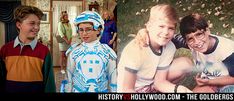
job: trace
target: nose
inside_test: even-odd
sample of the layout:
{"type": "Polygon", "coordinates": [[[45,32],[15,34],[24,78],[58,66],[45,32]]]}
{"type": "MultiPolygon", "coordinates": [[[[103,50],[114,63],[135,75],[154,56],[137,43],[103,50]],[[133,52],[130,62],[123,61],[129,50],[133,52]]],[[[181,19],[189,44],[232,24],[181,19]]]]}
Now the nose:
{"type": "Polygon", "coordinates": [[[169,29],[165,28],[163,30],[163,35],[166,36],[169,34],[169,29]]]}
{"type": "Polygon", "coordinates": [[[192,42],[196,45],[197,44],[199,44],[200,40],[199,42],[199,38],[198,40],[195,36],[193,39],[195,39],[193,41],[195,42],[192,42]]]}
{"type": "Polygon", "coordinates": [[[34,27],[36,29],[40,29],[40,24],[35,24],[34,27]]]}
{"type": "Polygon", "coordinates": [[[83,32],[83,35],[87,35],[88,34],[85,29],[83,32]]]}

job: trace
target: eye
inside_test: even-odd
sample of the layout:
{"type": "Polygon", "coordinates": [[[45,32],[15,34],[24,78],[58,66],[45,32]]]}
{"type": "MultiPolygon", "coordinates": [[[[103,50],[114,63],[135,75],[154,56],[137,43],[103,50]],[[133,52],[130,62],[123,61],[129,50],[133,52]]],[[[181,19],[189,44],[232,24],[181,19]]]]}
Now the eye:
{"type": "Polygon", "coordinates": [[[192,43],[193,42],[193,38],[188,38],[187,41],[188,43],[192,43]]]}
{"type": "Polygon", "coordinates": [[[80,28],[79,31],[84,31],[84,29],[80,28]]]}
{"type": "Polygon", "coordinates": [[[199,38],[203,37],[203,33],[198,33],[195,35],[199,38]]]}
{"type": "Polygon", "coordinates": [[[89,31],[93,29],[92,28],[88,28],[85,30],[89,31]]]}
{"type": "Polygon", "coordinates": [[[32,25],[36,24],[33,22],[28,23],[31,25],[32,25]]]}
{"type": "Polygon", "coordinates": [[[164,26],[163,25],[159,25],[160,28],[164,28],[164,26]]]}
{"type": "Polygon", "coordinates": [[[170,31],[174,31],[176,29],[172,27],[169,28],[170,31]]]}
{"type": "Polygon", "coordinates": [[[196,36],[196,38],[201,39],[204,37],[204,33],[197,33],[196,36]]]}

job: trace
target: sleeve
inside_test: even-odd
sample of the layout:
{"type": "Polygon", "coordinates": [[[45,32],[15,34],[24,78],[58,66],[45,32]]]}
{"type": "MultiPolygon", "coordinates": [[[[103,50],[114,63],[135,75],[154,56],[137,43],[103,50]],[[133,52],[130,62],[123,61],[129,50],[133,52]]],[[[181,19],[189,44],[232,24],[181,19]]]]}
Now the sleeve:
{"type": "Polygon", "coordinates": [[[234,42],[232,40],[226,39],[222,37],[218,37],[219,39],[219,43],[216,49],[217,49],[217,54],[220,54],[216,56],[218,57],[216,58],[221,58],[222,61],[227,68],[230,76],[234,77],[234,42]]]}
{"type": "Polygon", "coordinates": [[[73,54],[72,52],[71,52],[68,57],[67,60],[67,65],[66,69],[67,73],[66,71],[67,75],[67,78],[66,78],[68,82],[65,89],[65,92],[71,92],[73,84],[72,86],[73,82],[72,83],[73,72],[75,68],[75,60],[74,62],[72,58],[73,54]]]}
{"type": "Polygon", "coordinates": [[[186,48],[189,49],[189,48],[186,43],[185,39],[183,38],[181,34],[177,34],[173,36],[175,37],[172,38],[172,41],[176,47],[176,49],[182,48],[186,48]]]}
{"type": "Polygon", "coordinates": [[[108,74],[109,82],[108,80],[109,84],[109,87],[107,88],[111,89],[108,91],[112,92],[116,92],[117,90],[117,76],[116,61],[117,57],[115,53],[114,54],[115,57],[111,57],[110,55],[108,66],[108,74]]]}
{"type": "Polygon", "coordinates": [[[65,54],[68,58],[69,53],[75,48],[79,45],[79,43],[75,43],[73,44],[69,47],[65,53],[65,54]]]}
{"type": "Polygon", "coordinates": [[[64,32],[65,34],[65,30],[63,25],[60,21],[58,24],[58,34],[62,37],[66,36],[65,35],[64,32]]]}
{"type": "Polygon", "coordinates": [[[112,32],[115,33],[117,32],[117,28],[116,23],[114,20],[113,23],[111,25],[112,32]]]}
{"type": "Polygon", "coordinates": [[[4,86],[6,78],[6,69],[5,64],[3,60],[3,58],[1,54],[2,54],[2,52],[0,49],[0,93],[3,92],[4,92],[4,86]]]}
{"type": "Polygon", "coordinates": [[[48,55],[47,53],[45,60],[44,58],[43,71],[43,80],[44,84],[43,82],[45,88],[45,92],[51,92],[49,93],[54,92],[55,94],[56,90],[56,86],[55,83],[54,74],[52,60],[50,52],[48,52],[48,55]]]}
{"type": "Polygon", "coordinates": [[[233,53],[224,60],[223,61],[224,64],[227,68],[230,76],[234,77],[234,53],[233,53]]]}
{"type": "Polygon", "coordinates": [[[159,64],[157,68],[157,70],[163,70],[168,69],[173,60],[175,52],[176,52],[176,49],[173,43],[172,45],[172,42],[169,42],[168,44],[164,49],[162,55],[160,59],[159,64]]]}

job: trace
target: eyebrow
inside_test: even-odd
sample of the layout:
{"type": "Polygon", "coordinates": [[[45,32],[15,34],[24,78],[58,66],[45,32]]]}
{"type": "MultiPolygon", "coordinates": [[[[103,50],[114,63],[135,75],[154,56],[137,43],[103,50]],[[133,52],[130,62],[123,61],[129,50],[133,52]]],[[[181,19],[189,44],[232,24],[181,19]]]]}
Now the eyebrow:
{"type": "Polygon", "coordinates": [[[81,29],[83,29],[92,28],[94,27],[86,27],[82,28],[78,28],[81,29]]]}

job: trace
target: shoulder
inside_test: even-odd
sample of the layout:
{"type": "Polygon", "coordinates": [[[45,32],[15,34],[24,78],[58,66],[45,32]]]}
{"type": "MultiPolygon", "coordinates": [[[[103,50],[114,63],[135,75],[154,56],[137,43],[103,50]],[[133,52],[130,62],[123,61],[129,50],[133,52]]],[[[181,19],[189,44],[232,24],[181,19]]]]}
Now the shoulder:
{"type": "Polygon", "coordinates": [[[60,22],[59,21],[58,26],[62,26],[63,24],[64,23],[60,22]]]}
{"type": "Polygon", "coordinates": [[[105,49],[103,50],[107,52],[107,55],[108,53],[110,57],[116,59],[117,59],[117,55],[116,55],[115,51],[106,44],[101,44],[103,49],[105,49]]]}
{"type": "Polygon", "coordinates": [[[1,53],[3,53],[3,54],[9,50],[13,48],[14,44],[14,41],[10,41],[12,42],[9,42],[3,45],[0,49],[1,53]]]}
{"type": "Polygon", "coordinates": [[[119,59],[123,59],[125,61],[124,59],[128,59],[130,62],[131,60],[135,62],[137,61],[141,61],[142,58],[145,58],[141,56],[145,56],[143,55],[147,54],[148,50],[150,49],[148,49],[149,47],[148,46],[146,47],[141,46],[137,43],[135,39],[134,39],[131,41],[126,45],[121,53],[121,58],[119,59]]]}
{"type": "Polygon", "coordinates": [[[234,42],[234,41],[231,40],[223,37],[212,35],[212,36],[216,37],[218,42],[217,45],[217,46],[212,54],[216,56],[217,58],[222,60],[231,55],[232,53],[233,55],[234,49],[234,44],[233,46],[234,42]]]}
{"type": "Polygon", "coordinates": [[[145,47],[142,46],[142,47],[138,44],[136,39],[134,39],[130,41],[124,48],[122,52],[123,53],[127,53],[129,56],[131,53],[135,53],[140,51],[144,48],[147,48],[145,47]]]}
{"type": "Polygon", "coordinates": [[[167,45],[166,44],[165,48],[171,50],[176,50],[176,48],[172,41],[169,41],[167,45]]]}
{"type": "Polygon", "coordinates": [[[37,46],[35,47],[38,47],[44,50],[48,50],[47,51],[49,50],[48,47],[43,44],[39,42],[37,42],[37,46]]]}
{"type": "Polygon", "coordinates": [[[75,43],[71,45],[68,49],[65,54],[66,54],[67,57],[73,50],[77,49],[77,47],[81,47],[79,43],[75,43]]]}
{"type": "Polygon", "coordinates": [[[44,52],[46,55],[49,51],[48,47],[39,42],[37,42],[37,44],[35,48],[37,50],[40,52],[44,52]]]}
{"type": "Polygon", "coordinates": [[[117,23],[113,20],[110,20],[111,25],[112,24],[113,24],[117,23]]]}
{"type": "Polygon", "coordinates": [[[12,47],[13,49],[14,41],[11,41],[7,43],[2,46],[1,49],[6,49],[4,48],[12,47]]]}
{"type": "Polygon", "coordinates": [[[163,54],[165,56],[170,56],[175,54],[176,50],[176,48],[174,44],[172,44],[174,43],[170,41],[166,46],[164,46],[162,55],[163,54]]]}
{"type": "Polygon", "coordinates": [[[217,38],[218,44],[215,50],[217,51],[218,50],[221,52],[229,52],[227,51],[231,52],[234,52],[234,44],[233,46],[234,42],[234,41],[231,40],[223,37],[212,35],[213,36],[216,38],[217,38]]]}
{"type": "Polygon", "coordinates": [[[222,44],[219,46],[233,46],[234,42],[234,41],[230,40],[230,39],[219,36],[214,36],[218,38],[219,44],[222,44]]]}

